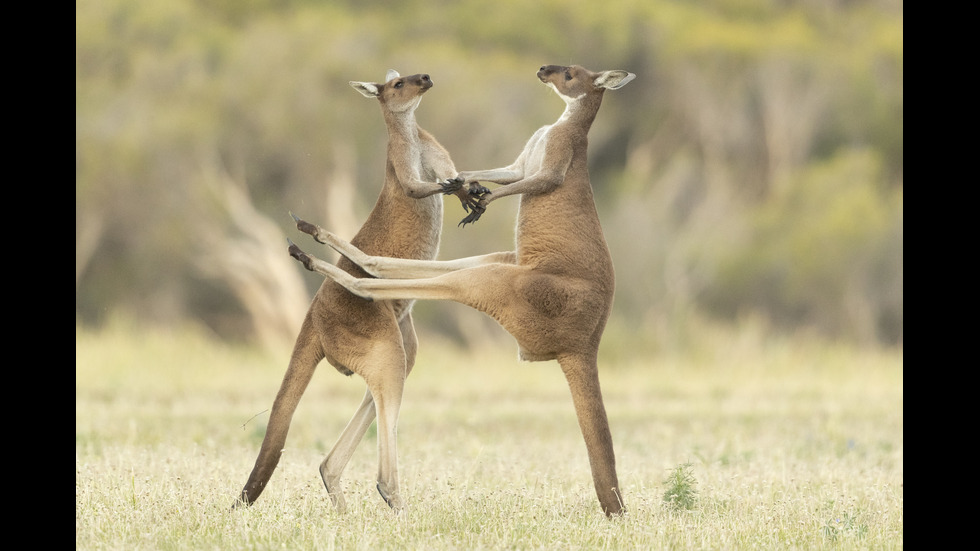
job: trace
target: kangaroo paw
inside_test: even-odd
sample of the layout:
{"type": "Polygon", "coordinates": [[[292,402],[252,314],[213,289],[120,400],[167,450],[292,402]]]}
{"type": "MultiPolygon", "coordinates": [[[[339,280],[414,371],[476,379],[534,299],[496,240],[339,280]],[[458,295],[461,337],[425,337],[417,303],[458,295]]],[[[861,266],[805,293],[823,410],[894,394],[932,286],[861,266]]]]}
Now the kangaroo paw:
{"type": "Polygon", "coordinates": [[[469,184],[468,194],[473,196],[480,197],[490,193],[490,190],[474,181],[469,184]]]}
{"type": "Polygon", "coordinates": [[[443,182],[439,182],[440,187],[443,194],[447,194],[454,193],[461,189],[463,185],[464,181],[462,178],[457,177],[449,179],[443,182]]]}
{"type": "Polygon", "coordinates": [[[476,222],[486,210],[486,207],[480,204],[471,205],[472,210],[469,215],[464,218],[458,225],[458,227],[463,227],[467,224],[476,222]]]}

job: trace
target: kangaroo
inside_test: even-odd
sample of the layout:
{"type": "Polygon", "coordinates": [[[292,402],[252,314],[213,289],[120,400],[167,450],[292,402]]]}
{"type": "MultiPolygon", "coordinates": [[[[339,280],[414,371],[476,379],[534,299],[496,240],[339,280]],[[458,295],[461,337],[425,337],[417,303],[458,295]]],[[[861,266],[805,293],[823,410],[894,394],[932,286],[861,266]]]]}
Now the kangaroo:
{"type": "MultiPolygon", "coordinates": [[[[557,121],[536,131],[513,164],[496,170],[460,172],[457,176],[468,183],[487,182],[503,186],[481,196],[461,224],[476,222],[492,201],[510,195],[521,194],[516,230],[516,250],[446,261],[428,261],[386,258],[368,253],[313,224],[298,220],[297,228],[333,248],[378,279],[357,278],[348,271],[315,258],[290,242],[289,253],[308,269],[325,275],[367,300],[429,299],[457,301],[490,315],[517,340],[520,358],[527,361],[557,360],[567,380],[588,453],[595,488],[601,507],[607,517],[623,513],[624,508],[616,471],[612,439],[600,390],[597,361],[599,344],[612,304],[614,292],[614,269],[595,206],[587,165],[587,136],[606,90],[618,89],[636,77],[623,70],[592,72],[582,67],[546,65],[537,72],[537,77],[563,99],[567,106],[557,121]]],[[[384,432],[390,455],[381,465],[392,470],[382,478],[395,481],[394,432],[384,432]]],[[[401,391],[401,374],[390,373],[392,394],[401,391]]],[[[381,409],[380,417],[394,419],[398,413],[381,409]]],[[[383,406],[397,407],[397,398],[383,406]]]]}
{"type": "MultiPolygon", "coordinates": [[[[345,429],[318,469],[335,508],[344,511],[345,502],[340,483],[342,472],[378,411],[385,413],[379,417],[379,490],[391,507],[401,507],[390,459],[395,455],[393,434],[404,380],[414,365],[418,345],[411,312],[413,300],[366,302],[327,278],[315,295],[297,337],[287,369],[275,399],[261,448],[251,473],[235,505],[250,505],[261,495],[279,461],[294,412],[319,362],[325,359],[344,375],[359,374],[367,384],[367,393],[345,429]]],[[[457,194],[467,211],[487,189],[477,185],[467,185],[455,176],[457,172],[448,152],[434,137],[416,124],[415,112],[423,94],[434,85],[428,73],[401,77],[397,71],[389,70],[384,83],[350,81],[352,87],[366,97],[379,100],[389,136],[384,184],[375,206],[351,243],[370,254],[431,261],[438,253],[444,208],[438,194],[457,194]]],[[[367,274],[346,258],[339,259],[338,268],[359,278],[367,274]]]]}

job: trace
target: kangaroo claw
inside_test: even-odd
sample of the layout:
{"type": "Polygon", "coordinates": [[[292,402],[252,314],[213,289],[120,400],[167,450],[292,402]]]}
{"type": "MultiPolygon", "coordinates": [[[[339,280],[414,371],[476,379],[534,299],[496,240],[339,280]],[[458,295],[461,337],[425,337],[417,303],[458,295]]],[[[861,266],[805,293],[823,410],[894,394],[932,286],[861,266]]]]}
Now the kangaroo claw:
{"type": "Polygon", "coordinates": [[[478,203],[473,205],[472,206],[472,212],[461,221],[458,225],[458,227],[463,227],[467,224],[476,222],[486,210],[486,207],[478,203]]]}
{"type": "Polygon", "coordinates": [[[490,193],[490,190],[474,181],[470,183],[468,191],[469,195],[480,197],[490,193]]]}
{"type": "Polygon", "coordinates": [[[464,182],[462,178],[456,177],[439,183],[442,189],[442,194],[449,194],[454,193],[460,190],[464,182]]]}

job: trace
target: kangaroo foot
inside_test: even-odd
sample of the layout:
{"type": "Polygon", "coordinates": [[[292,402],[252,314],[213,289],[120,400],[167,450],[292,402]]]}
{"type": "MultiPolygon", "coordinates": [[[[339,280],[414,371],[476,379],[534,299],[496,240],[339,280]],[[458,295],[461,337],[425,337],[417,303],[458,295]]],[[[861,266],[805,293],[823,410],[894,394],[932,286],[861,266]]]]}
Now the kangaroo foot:
{"type": "Polygon", "coordinates": [[[402,500],[398,493],[388,493],[383,487],[381,483],[378,483],[377,488],[382,497],[392,510],[399,513],[404,508],[402,500]]]}
{"type": "Polygon", "coordinates": [[[324,244],[328,244],[320,235],[322,230],[319,226],[301,219],[291,212],[290,215],[296,223],[296,227],[301,231],[312,236],[317,241],[324,244]]]}
{"type": "Polygon", "coordinates": [[[329,478],[321,473],[324,484],[332,503],[337,511],[340,513],[346,513],[346,503],[344,495],[341,489],[340,478],[329,478]]]}
{"type": "Polygon", "coordinates": [[[245,501],[241,498],[237,498],[231,507],[231,510],[245,509],[250,506],[250,502],[245,501]]]}
{"type": "Polygon", "coordinates": [[[304,252],[287,237],[287,241],[289,244],[288,251],[291,257],[301,262],[308,271],[315,271],[313,264],[313,258],[304,252]]]}

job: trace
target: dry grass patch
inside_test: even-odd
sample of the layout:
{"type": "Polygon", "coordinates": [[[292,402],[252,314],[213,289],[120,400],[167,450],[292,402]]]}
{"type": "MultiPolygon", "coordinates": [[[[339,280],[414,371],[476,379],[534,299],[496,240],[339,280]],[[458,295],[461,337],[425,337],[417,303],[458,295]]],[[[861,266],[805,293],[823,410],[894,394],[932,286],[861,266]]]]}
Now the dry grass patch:
{"type": "Polygon", "coordinates": [[[808,345],[735,346],[693,360],[675,357],[623,358],[603,366],[603,384],[628,516],[610,521],[600,513],[568,389],[556,364],[518,364],[513,350],[470,354],[423,340],[418,367],[408,382],[400,423],[400,473],[408,510],[393,516],[373,489],[377,466],[374,434],[369,432],[344,475],[349,511],[340,516],[331,507],[316,468],[362,398],[363,384],[322,364],[295,416],[285,454],[263,498],[246,510],[229,510],[251,468],[289,352],[272,354],[217,344],[193,332],[140,334],[117,329],[98,334],[76,331],[76,548],[81,549],[681,549],[901,549],[903,545],[903,393],[901,352],[865,354],[808,345]],[[696,490],[682,508],[665,498],[672,486],[696,490]]]}

